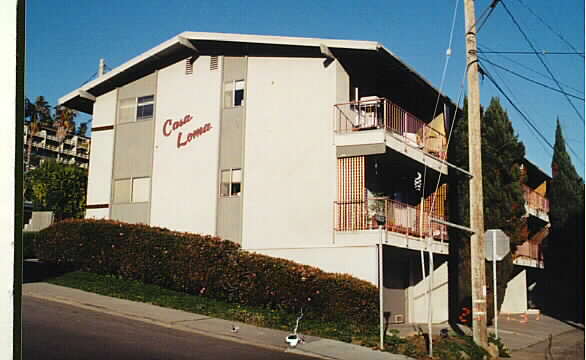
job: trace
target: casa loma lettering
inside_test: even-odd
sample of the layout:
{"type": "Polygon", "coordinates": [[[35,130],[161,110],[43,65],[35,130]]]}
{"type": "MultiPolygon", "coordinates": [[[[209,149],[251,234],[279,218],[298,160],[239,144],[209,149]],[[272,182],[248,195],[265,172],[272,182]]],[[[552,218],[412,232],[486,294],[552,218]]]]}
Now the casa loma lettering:
{"type": "MultiPolygon", "coordinates": [[[[178,130],[177,137],[177,148],[183,147],[189,144],[189,143],[212,129],[211,123],[207,123],[186,134],[178,130]]],[[[172,119],[168,119],[164,122],[163,131],[163,135],[166,137],[170,136],[171,134],[182,127],[188,123],[192,121],[193,117],[188,114],[184,118],[174,121],[172,119]]]]}

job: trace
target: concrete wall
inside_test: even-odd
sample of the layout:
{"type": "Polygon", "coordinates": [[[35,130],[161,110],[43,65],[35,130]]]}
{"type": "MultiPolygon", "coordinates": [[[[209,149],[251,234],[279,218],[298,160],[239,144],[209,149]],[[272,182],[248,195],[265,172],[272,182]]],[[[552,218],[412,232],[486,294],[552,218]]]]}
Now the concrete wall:
{"type": "Polygon", "coordinates": [[[282,258],[317,267],[327,272],[338,273],[345,273],[374,284],[378,283],[378,255],[376,246],[358,246],[354,247],[323,247],[296,249],[264,249],[256,250],[255,252],[274,257],[282,258]]]}
{"type": "MultiPolygon", "coordinates": [[[[508,282],[504,300],[501,309],[501,313],[527,313],[527,289],[526,272],[527,271],[523,270],[520,272],[508,282]]],[[[492,279],[487,279],[488,281],[492,281],[492,279]]]]}
{"type": "MultiPolygon", "coordinates": [[[[127,122],[121,122],[120,102],[126,98],[136,102],[137,97],[155,95],[155,110],[157,106],[157,98],[156,93],[157,73],[155,72],[122,87],[118,89],[117,119],[114,134],[114,148],[112,178],[114,185],[116,180],[136,178],[150,178],[152,174],[153,152],[153,134],[155,120],[151,118],[147,120],[139,120],[127,122]]],[[[150,203],[147,196],[145,203],[115,203],[116,199],[113,193],[110,215],[112,219],[133,223],[149,224],[149,209],[150,203]]],[[[134,109],[133,117],[137,113],[134,109]]]]}
{"type": "Polygon", "coordinates": [[[305,58],[248,58],[248,70],[245,156],[243,222],[243,248],[253,248],[300,247],[305,246],[328,245],[332,243],[333,220],[333,202],[336,197],[336,156],[333,144],[333,105],[348,95],[347,75],[339,73],[343,71],[335,62],[324,68],[323,59],[305,58]]]}
{"type": "MultiPolygon", "coordinates": [[[[219,165],[219,170],[241,169],[242,174],[246,171],[243,166],[244,158],[245,128],[246,120],[247,88],[247,57],[224,57],[222,69],[222,87],[227,83],[241,80],[245,81],[244,90],[245,94],[243,104],[235,107],[225,105],[227,98],[224,98],[221,111],[219,165]]],[[[245,194],[241,192],[240,196],[219,196],[217,211],[217,235],[222,238],[241,243],[242,217],[242,202],[245,194]]],[[[245,184],[241,182],[242,189],[245,189],[245,184]]],[[[222,96],[226,97],[224,91],[222,96]]]]}
{"type": "MultiPolygon", "coordinates": [[[[422,280],[421,277],[422,270],[420,257],[413,255],[411,263],[411,285],[408,290],[409,313],[408,322],[417,323],[426,323],[428,318],[428,307],[427,296],[429,276],[422,280]]],[[[439,257],[435,255],[434,260],[435,269],[433,273],[433,279],[431,299],[432,307],[432,322],[437,323],[447,321],[449,316],[448,299],[448,270],[447,261],[442,263],[439,257]]],[[[427,259],[428,255],[425,252],[426,263],[425,270],[428,275],[427,259]]]]}
{"type": "MultiPolygon", "coordinates": [[[[92,132],[92,137],[89,168],[87,196],[87,205],[110,205],[114,139],[114,129],[106,130],[92,132]]],[[[115,122],[117,101],[117,89],[97,98],[94,104],[94,111],[92,119],[92,124],[94,128],[106,126],[113,126],[115,122]]],[[[109,218],[109,208],[86,209],[86,218],[109,218]]]]}
{"type": "Polygon", "coordinates": [[[151,225],[167,227],[175,230],[207,234],[215,234],[218,162],[221,80],[221,70],[210,70],[210,56],[201,56],[193,64],[193,75],[185,75],[185,62],[181,61],[158,72],[155,134],[151,202],[151,225]],[[186,142],[188,134],[208,123],[212,126],[207,131],[194,138],[189,142],[178,147],[178,141],[186,142]],[[184,119],[187,114],[193,118],[173,132],[169,126],[165,127],[165,122],[169,120],[174,121],[184,119]],[[165,137],[164,130],[170,135],[165,137]]]}

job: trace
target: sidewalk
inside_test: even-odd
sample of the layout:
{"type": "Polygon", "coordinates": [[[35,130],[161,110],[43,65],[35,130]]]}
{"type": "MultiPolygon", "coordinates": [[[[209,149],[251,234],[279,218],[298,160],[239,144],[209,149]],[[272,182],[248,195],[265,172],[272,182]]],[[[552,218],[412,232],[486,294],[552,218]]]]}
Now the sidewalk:
{"type": "Polygon", "coordinates": [[[178,310],[164,308],[149,304],[108,297],[79,290],[41,282],[23,284],[23,296],[27,296],[64,303],[92,310],[155,324],[180,330],[275,350],[290,352],[322,359],[336,359],[345,360],[362,359],[385,360],[405,360],[410,358],[403,355],[393,354],[371,350],[365,347],[328,339],[309,336],[305,336],[305,343],[298,345],[295,349],[290,349],[285,342],[285,337],[290,334],[284,331],[257,327],[245,324],[205,316],[178,310]],[[231,332],[234,325],[240,328],[237,332],[231,332]]]}
{"type": "MultiPolygon", "coordinates": [[[[380,352],[356,345],[333,340],[309,336],[305,336],[305,342],[292,349],[286,345],[284,339],[289,333],[284,331],[262,328],[173,309],[164,308],[149,304],[114,298],[41,282],[23,284],[23,296],[28,296],[65,303],[80,307],[199,334],[276,350],[291,352],[323,359],[346,359],[401,360],[410,358],[403,355],[380,352]],[[235,333],[231,331],[234,324],[240,330],[235,333]]],[[[583,353],[584,331],[563,322],[544,315],[531,314],[526,317],[519,315],[500,315],[499,320],[499,336],[507,348],[512,351],[514,359],[532,359],[541,358],[548,347],[548,335],[553,335],[552,348],[554,355],[568,350],[567,346],[572,347],[574,353],[578,351],[580,339],[583,353]]],[[[417,332],[415,326],[411,324],[391,325],[399,331],[399,336],[407,336],[417,332]]],[[[451,329],[447,324],[433,324],[433,334],[438,334],[442,328],[451,329]]],[[[427,324],[418,324],[424,332],[427,332],[427,324]]],[[[471,334],[470,328],[461,327],[466,333],[471,334]]],[[[494,332],[494,328],[490,327],[488,332],[494,332]]]]}
{"type": "MultiPolygon", "coordinates": [[[[530,314],[526,315],[516,314],[500,314],[498,322],[498,334],[504,344],[513,354],[514,359],[518,351],[523,351],[534,345],[541,344],[540,351],[541,351],[550,334],[554,337],[553,344],[555,347],[557,337],[565,338],[569,332],[578,337],[582,337],[582,343],[584,339],[584,330],[542,314],[530,314]]],[[[427,333],[427,324],[402,324],[391,326],[399,331],[399,336],[407,336],[416,333],[419,326],[423,331],[427,333]]],[[[447,322],[443,324],[432,324],[432,330],[433,334],[439,335],[441,329],[452,330],[447,322]]],[[[461,328],[468,336],[473,333],[470,328],[462,326],[461,328]]],[[[488,327],[488,333],[495,333],[494,327],[488,327]]]]}

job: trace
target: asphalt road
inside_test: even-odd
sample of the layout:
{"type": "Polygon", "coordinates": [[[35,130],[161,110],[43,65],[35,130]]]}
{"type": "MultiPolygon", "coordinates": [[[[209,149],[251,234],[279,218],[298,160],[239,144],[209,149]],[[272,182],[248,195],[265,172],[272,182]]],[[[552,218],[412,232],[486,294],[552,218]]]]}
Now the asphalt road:
{"type": "Polygon", "coordinates": [[[308,357],[283,352],[273,351],[248,345],[213,338],[101,313],[87,310],[68,305],[24,296],[22,310],[23,359],[28,360],[73,359],[77,360],[108,359],[140,360],[157,359],[211,359],[215,360],[226,359],[259,359],[308,360],[308,357]]]}

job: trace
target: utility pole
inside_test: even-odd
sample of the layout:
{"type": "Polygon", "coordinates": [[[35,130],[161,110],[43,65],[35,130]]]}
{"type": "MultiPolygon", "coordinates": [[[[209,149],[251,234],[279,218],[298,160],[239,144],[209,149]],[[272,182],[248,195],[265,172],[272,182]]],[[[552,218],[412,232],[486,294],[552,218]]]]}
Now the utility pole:
{"type": "Polygon", "coordinates": [[[100,58],[99,62],[98,77],[100,77],[105,74],[105,62],[103,58],[100,58]]]}
{"type": "Polygon", "coordinates": [[[471,236],[471,274],[473,329],[473,338],[476,343],[484,348],[488,348],[487,324],[486,284],[485,271],[483,201],[482,172],[481,145],[480,98],[478,76],[478,67],[476,25],[474,0],[464,0],[466,21],[465,21],[467,60],[468,97],[468,118],[469,166],[472,177],[469,184],[470,216],[470,226],[473,232],[471,236]]]}

